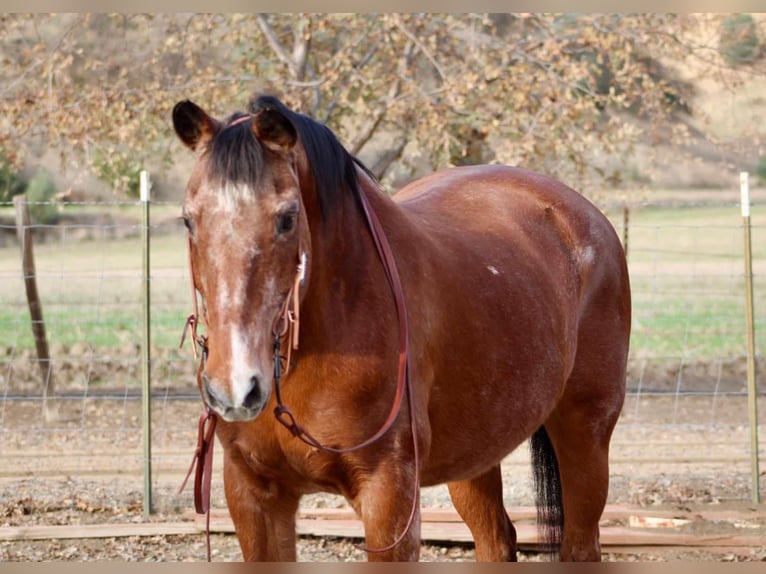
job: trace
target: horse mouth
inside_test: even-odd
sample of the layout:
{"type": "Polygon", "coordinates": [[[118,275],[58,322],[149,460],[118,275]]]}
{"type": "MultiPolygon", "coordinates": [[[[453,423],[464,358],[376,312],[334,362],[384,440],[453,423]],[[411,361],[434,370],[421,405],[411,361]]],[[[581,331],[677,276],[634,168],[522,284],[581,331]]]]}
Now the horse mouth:
{"type": "Polygon", "coordinates": [[[269,398],[268,393],[265,394],[260,391],[247,396],[243,404],[233,405],[229,399],[219,396],[215,389],[208,384],[209,381],[203,375],[203,384],[201,387],[203,402],[214,412],[225,421],[230,422],[245,422],[250,421],[258,417],[264,410],[269,398]]]}
{"type": "Polygon", "coordinates": [[[238,407],[223,407],[219,405],[209,405],[222,419],[228,422],[245,422],[253,420],[263,412],[263,407],[254,408],[238,407]]]}

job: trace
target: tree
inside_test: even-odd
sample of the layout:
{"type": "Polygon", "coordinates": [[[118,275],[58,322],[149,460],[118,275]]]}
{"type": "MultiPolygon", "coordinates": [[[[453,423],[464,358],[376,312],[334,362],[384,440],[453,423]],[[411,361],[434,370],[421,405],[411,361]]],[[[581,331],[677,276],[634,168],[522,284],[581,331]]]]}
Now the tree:
{"type": "Polygon", "coordinates": [[[751,64],[762,56],[757,24],[751,14],[735,14],[722,21],[719,41],[721,53],[727,64],[734,67],[746,64],[751,64]]]}
{"type": "Polygon", "coordinates": [[[24,184],[15,168],[7,160],[0,149],[0,203],[12,202],[12,197],[24,191],[24,184]]]}
{"type": "MultiPolygon", "coordinates": [[[[67,169],[90,169],[110,182],[118,192],[128,193],[126,174],[147,162],[169,162],[178,150],[170,126],[170,110],[176,101],[188,97],[219,116],[244,107],[254,89],[276,90],[286,103],[330,125],[352,153],[357,154],[387,181],[404,178],[416,171],[481,160],[514,163],[545,171],[574,184],[595,185],[619,178],[607,168],[607,158],[628,148],[647,131],[662,132],[682,107],[690,110],[688,85],[675,79],[676,69],[700,50],[687,41],[701,21],[692,15],[394,14],[210,14],[2,15],[4,57],[0,63],[0,147],[16,151],[9,159],[19,164],[34,146],[58,148],[67,169]]],[[[662,137],[683,138],[683,128],[662,137]]]]}

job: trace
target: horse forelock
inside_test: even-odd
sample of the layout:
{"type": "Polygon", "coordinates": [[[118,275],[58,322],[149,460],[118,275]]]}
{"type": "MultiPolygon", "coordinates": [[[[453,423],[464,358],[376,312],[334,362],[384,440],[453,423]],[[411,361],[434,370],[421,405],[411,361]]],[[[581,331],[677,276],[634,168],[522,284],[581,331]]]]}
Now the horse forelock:
{"type": "Polygon", "coordinates": [[[245,117],[241,114],[234,114],[229,119],[225,127],[218,132],[210,143],[207,156],[209,181],[211,185],[222,190],[226,193],[231,192],[237,195],[241,195],[243,189],[257,189],[265,164],[263,150],[253,133],[250,121],[240,121],[245,117]]]}

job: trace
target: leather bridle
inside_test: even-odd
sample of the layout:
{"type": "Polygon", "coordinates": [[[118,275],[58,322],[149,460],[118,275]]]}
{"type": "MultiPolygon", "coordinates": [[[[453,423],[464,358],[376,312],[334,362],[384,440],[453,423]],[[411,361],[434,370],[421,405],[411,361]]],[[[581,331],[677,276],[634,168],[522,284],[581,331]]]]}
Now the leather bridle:
{"type": "MultiPolygon", "coordinates": [[[[357,193],[366,221],[393,295],[398,321],[399,347],[396,390],[394,400],[388,416],[376,433],[352,447],[340,448],[325,446],[297,422],[293,413],[281,400],[281,378],[289,371],[291,364],[291,352],[298,349],[299,327],[300,288],[305,279],[307,260],[298,240],[298,263],[294,282],[272,327],[274,339],[274,386],[277,405],[273,411],[276,418],[292,435],[311,447],[330,453],[341,454],[353,452],[369,446],[379,440],[389,431],[399,414],[406,392],[413,445],[413,457],[415,476],[412,508],[405,528],[393,542],[384,548],[358,547],[369,553],[380,553],[389,551],[397,546],[409,532],[417,512],[420,486],[419,472],[420,460],[414,398],[409,376],[409,328],[404,294],[395,259],[388,239],[378,217],[361,188],[357,187],[357,193]],[[280,352],[284,341],[287,347],[285,355],[280,352]],[[282,360],[286,366],[282,370],[282,360]]],[[[217,416],[206,404],[198,425],[198,442],[191,465],[181,488],[183,490],[192,472],[195,472],[194,493],[195,511],[206,516],[207,559],[211,560],[210,539],[210,495],[214,438],[217,416]]],[[[195,312],[188,316],[181,340],[182,346],[189,330],[193,341],[194,358],[198,358],[197,347],[200,347],[198,377],[202,374],[208,351],[207,335],[198,335],[199,309],[191,249],[191,235],[188,239],[189,271],[195,312]]]]}

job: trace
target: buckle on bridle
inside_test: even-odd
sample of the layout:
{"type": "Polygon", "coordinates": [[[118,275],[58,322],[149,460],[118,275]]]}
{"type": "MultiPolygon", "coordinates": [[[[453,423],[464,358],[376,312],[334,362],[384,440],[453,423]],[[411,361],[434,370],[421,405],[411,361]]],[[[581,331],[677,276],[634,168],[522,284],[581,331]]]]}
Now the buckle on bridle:
{"type": "Polygon", "coordinates": [[[195,360],[199,357],[197,348],[199,345],[199,351],[202,355],[202,359],[205,360],[208,354],[207,337],[204,335],[198,335],[197,333],[198,319],[196,314],[192,313],[187,318],[183,329],[179,347],[179,349],[183,347],[188,332],[191,332],[192,349],[195,360]]]}

